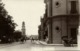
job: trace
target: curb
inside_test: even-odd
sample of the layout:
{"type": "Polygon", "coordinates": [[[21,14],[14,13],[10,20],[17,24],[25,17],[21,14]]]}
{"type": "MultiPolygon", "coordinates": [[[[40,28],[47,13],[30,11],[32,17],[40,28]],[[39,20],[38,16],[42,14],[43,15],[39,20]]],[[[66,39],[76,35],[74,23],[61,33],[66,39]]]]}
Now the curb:
{"type": "MultiPolygon", "coordinates": [[[[59,47],[68,47],[63,45],[64,44],[48,44],[45,42],[40,41],[38,42],[42,45],[48,46],[52,46],[56,47],[54,46],[59,47]]],[[[74,45],[69,47],[77,47],[77,45],[76,44],[72,44],[74,45]]]]}

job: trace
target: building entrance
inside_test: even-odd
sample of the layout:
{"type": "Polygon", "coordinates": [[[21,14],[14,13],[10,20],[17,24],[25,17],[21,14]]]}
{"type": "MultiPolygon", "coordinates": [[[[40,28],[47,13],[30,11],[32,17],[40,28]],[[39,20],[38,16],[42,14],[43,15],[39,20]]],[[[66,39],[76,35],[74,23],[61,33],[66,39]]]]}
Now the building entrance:
{"type": "Polygon", "coordinates": [[[77,44],[77,29],[75,28],[71,28],[71,38],[73,39],[73,43],[76,44],[77,44]]]}

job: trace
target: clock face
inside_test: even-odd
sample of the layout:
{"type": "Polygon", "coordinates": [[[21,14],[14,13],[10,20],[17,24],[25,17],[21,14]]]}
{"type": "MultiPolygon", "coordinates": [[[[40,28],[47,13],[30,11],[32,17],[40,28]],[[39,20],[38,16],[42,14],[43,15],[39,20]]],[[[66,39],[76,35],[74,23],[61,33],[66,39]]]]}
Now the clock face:
{"type": "Polygon", "coordinates": [[[58,2],[55,3],[56,7],[60,7],[60,2],[56,1],[58,2]]]}

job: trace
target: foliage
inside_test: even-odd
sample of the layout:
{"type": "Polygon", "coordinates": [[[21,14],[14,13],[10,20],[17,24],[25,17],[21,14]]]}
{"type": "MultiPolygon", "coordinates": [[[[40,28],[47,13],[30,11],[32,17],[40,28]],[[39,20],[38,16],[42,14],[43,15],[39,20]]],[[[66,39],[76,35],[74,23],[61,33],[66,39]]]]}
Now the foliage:
{"type": "Polygon", "coordinates": [[[14,23],[13,19],[12,21],[12,16],[8,15],[8,12],[5,10],[4,5],[3,3],[0,3],[0,38],[1,42],[7,43],[8,42],[13,41],[13,37],[14,39],[13,35],[15,34],[13,34],[15,30],[16,24],[17,23],[14,23]]]}
{"type": "Polygon", "coordinates": [[[20,31],[15,31],[14,34],[14,38],[17,42],[18,41],[20,40],[22,36],[22,32],[20,31]]]}

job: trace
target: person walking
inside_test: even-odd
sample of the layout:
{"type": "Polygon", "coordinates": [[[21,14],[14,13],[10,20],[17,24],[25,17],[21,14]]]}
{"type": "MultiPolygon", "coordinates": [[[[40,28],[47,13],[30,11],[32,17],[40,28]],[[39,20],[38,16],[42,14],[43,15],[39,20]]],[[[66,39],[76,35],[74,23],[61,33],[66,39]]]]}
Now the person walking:
{"type": "Polygon", "coordinates": [[[64,46],[71,46],[67,36],[63,36],[62,39],[64,43],[64,46]]]}
{"type": "Polygon", "coordinates": [[[32,38],[31,41],[32,42],[35,40],[32,38]]]}

